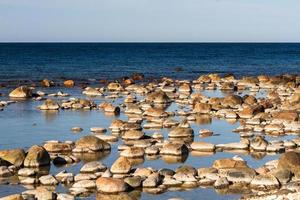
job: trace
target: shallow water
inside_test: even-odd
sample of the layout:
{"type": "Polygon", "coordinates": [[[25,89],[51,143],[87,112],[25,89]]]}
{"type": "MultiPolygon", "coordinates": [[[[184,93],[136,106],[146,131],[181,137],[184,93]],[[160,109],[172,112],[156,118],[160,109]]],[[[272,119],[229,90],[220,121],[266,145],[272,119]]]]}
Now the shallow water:
{"type": "MultiPolygon", "coordinates": [[[[118,116],[107,116],[101,111],[97,110],[79,111],[71,110],[49,111],[41,111],[35,108],[43,102],[28,100],[9,105],[0,114],[0,122],[1,132],[0,149],[21,148],[26,149],[35,144],[42,144],[48,140],[59,140],[61,141],[70,140],[74,141],[85,135],[90,134],[89,127],[103,127],[108,128],[112,121],[117,118],[126,120],[127,116],[122,113],[118,116]],[[77,133],[73,133],[70,129],[75,126],[83,127],[84,131],[77,133]]],[[[244,152],[240,153],[220,152],[213,154],[200,154],[190,153],[188,157],[176,162],[169,159],[159,158],[155,159],[147,157],[134,167],[144,166],[159,169],[164,168],[175,169],[184,164],[190,165],[196,168],[212,166],[214,160],[224,158],[230,158],[235,155],[239,155],[246,160],[249,166],[253,168],[257,168],[266,162],[278,158],[278,155],[270,155],[260,154],[250,155],[244,152]]],[[[227,121],[213,118],[209,120],[192,123],[191,126],[195,131],[194,141],[204,141],[216,144],[223,143],[237,142],[241,140],[237,133],[232,132],[233,129],[239,126],[238,122],[232,124],[227,121]],[[200,138],[198,134],[199,130],[204,128],[212,130],[215,135],[211,137],[204,138],[200,138]]],[[[167,199],[173,197],[181,197],[185,199],[193,199],[198,198],[200,193],[202,199],[237,199],[240,195],[234,194],[219,194],[213,189],[206,189],[198,188],[187,191],[169,191],[158,196],[145,193],[141,193],[141,199],[147,200],[160,198],[161,199],[167,199]]],[[[97,159],[110,167],[118,156],[117,146],[123,142],[120,138],[117,143],[112,143],[112,151],[107,154],[99,153],[97,159]]],[[[71,166],[64,166],[60,167],[51,165],[50,173],[55,174],[65,169],[70,172],[77,174],[84,162],[83,161],[71,166]]],[[[20,192],[25,190],[24,186],[8,185],[0,185],[0,197],[6,195],[20,192]]],[[[52,92],[62,90],[70,93],[72,97],[82,97],[80,88],[76,88],[70,89],[56,88],[54,89],[42,89],[45,91],[52,92]]],[[[226,94],[218,91],[203,91],[203,94],[210,96],[222,96],[226,94]]],[[[109,100],[102,97],[92,98],[97,103],[109,100]]],[[[168,109],[169,111],[179,109],[173,103],[168,109]]],[[[145,130],[145,134],[149,135],[158,130],[145,130]]],[[[168,129],[162,129],[161,131],[167,139],[168,129]]],[[[64,187],[59,186],[57,191],[65,191],[64,187]]],[[[260,91],[257,95],[264,96],[264,91],[260,91]]],[[[122,102],[122,99],[117,99],[114,103],[122,102]]],[[[1,100],[7,100],[7,97],[1,97],[1,100]]],[[[7,89],[0,92],[7,92],[7,89]]],[[[293,136],[288,136],[284,138],[289,138],[293,136]]],[[[95,198],[92,196],[87,199],[95,198]]],[[[106,134],[110,134],[109,130],[106,134]]]]}

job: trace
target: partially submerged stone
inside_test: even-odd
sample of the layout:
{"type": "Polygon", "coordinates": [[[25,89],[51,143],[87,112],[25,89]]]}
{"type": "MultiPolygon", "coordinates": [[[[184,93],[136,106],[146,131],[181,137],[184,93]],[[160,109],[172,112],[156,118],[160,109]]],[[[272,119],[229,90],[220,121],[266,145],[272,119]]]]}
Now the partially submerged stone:
{"type": "Polygon", "coordinates": [[[27,167],[38,167],[48,165],[50,164],[50,157],[47,151],[42,146],[34,145],[28,151],[26,157],[24,161],[24,166],[27,167]]]}

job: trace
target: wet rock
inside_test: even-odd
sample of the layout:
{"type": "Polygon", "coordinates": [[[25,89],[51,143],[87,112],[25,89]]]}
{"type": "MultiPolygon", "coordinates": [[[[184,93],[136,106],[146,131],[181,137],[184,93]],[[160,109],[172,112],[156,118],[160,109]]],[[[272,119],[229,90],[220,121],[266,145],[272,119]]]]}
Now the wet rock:
{"type": "Polygon", "coordinates": [[[21,194],[12,194],[14,195],[9,195],[1,198],[1,200],[24,200],[24,199],[21,194]]]}
{"type": "Polygon", "coordinates": [[[224,98],[222,102],[222,105],[225,107],[234,108],[238,105],[241,105],[243,103],[243,99],[240,96],[236,95],[231,95],[224,97],[224,98]]]}
{"type": "Polygon", "coordinates": [[[138,140],[144,137],[144,133],[142,131],[136,130],[128,130],[130,131],[126,131],[122,136],[122,139],[129,140],[138,140]]]}
{"type": "Polygon", "coordinates": [[[153,92],[147,95],[146,100],[148,102],[150,102],[160,104],[165,104],[170,102],[170,100],[168,96],[166,95],[167,94],[161,91],[155,91],[157,92],[153,92]]]}
{"type": "Polygon", "coordinates": [[[265,151],[268,145],[268,142],[263,138],[265,137],[260,136],[256,136],[256,137],[252,139],[250,143],[250,147],[254,150],[259,151],[265,151]]]}
{"type": "Polygon", "coordinates": [[[124,89],[121,84],[117,83],[112,82],[114,83],[109,83],[107,87],[108,90],[113,91],[120,91],[124,90],[124,89]]]}
{"type": "Polygon", "coordinates": [[[113,173],[118,174],[125,174],[130,172],[131,168],[131,164],[129,160],[125,157],[119,157],[113,164],[111,167],[110,171],[113,173]]]}
{"type": "Polygon", "coordinates": [[[57,110],[61,107],[60,106],[55,100],[51,99],[48,99],[41,105],[37,107],[41,110],[57,110]]]}
{"type": "Polygon", "coordinates": [[[32,176],[36,174],[36,171],[34,169],[30,168],[23,168],[18,171],[18,175],[21,176],[25,177],[32,176]]]}
{"type": "Polygon", "coordinates": [[[79,127],[73,127],[72,126],[71,131],[75,133],[80,132],[84,131],[83,130],[83,128],[79,127]]]}
{"type": "Polygon", "coordinates": [[[144,149],[145,148],[139,147],[129,147],[129,148],[122,151],[120,155],[124,157],[134,158],[139,157],[143,157],[145,152],[144,149]]]}
{"type": "Polygon", "coordinates": [[[245,161],[240,160],[228,159],[218,159],[220,160],[215,160],[213,164],[213,167],[217,169],[230,168],[239,168],[248,167],[245,161]]]}
{"type": "Polygon", "coordinates": [[[132,177],[127,177],[124,179],[124,183],[125,182],[130,186],[133,188],[136,188],[141,186],[142,184],[142,178],[139,176],[136,176],[132,177]]]}
{"type": "Polygon", "coordinates": [[[194,107],[193,112],[203,114],[211,113],[210,112],[212,108],[213,107],[209,104],[205,103],[199,103],[199,102],[195,104],[194,107]]]}
{"type": "Polygon", "coordinates": [[[55,177],[58,181],[62,183],[69,184],[73,182],[74,182],[74,175],[72,173],[68,173],[68,172],[64,170],[65,171],[62,171],[55,175],[55,177]]]}
{"type": "Polygon", "coordinates": [[[67,81],[63,81],[65,82],[63,83],[65,87],[71,88],[69,87],[74,87],[75,83],[73,80],[65,80],[67,81]]]}
{"type": "Polygon", "coordinates": [[[72,186],[72,188],[81,188],[92,189],[96,188],[96,184],[95,181],[89,180],[81,180],[77,182],[75,182],[72,186]]]}
{"type": "Polygon", "coordinates": [[[88,96],[103,96],[102,92],[94,88],[88,87],[86,88],[85,89],[82,93],[88,96]]]}
{"type": "Polygon", "coordinates": [[[24,161],[24,166],[27,167],[38,167],[48,165],[50,164],[50,157],[48,153],[43,147],[36,145],[34,145],[28,150],[27,155],[24,161]]]}
{"type": "Polygon", "coordinates": [[[9,97],[16,98],[28,98],[32,96],[32,92],[31,89],[26,86],[22,86],[18,87],[9,93],[9,97]]]}
{"type": "Polygon", "coordinates": [[[83,165],[83,166],[80,170],[81,173],[90,173],[103,172],[108,168],[100,162],[96,161],[91,161],[93,162],[89,162],[83,165]]]}
{"type": "Polygon", "coordinates": [[[67,143],[63,143],[56,141],[50,141],[44,144],[44,149],[45,147],[46,151],[54,153],[61,152],[71,152],[72,150],[72,144],[67,143]]]}
{"type": "Polygon", "coordinates": [[[77,174],[74,178],[75,182],[81,181],[84,180],[93,180],[97,179],[97,176],[95,172],[95,174],[89,173],[81,173],[77,174]]]}
{"type": "Polygon", "coordinates": [[[61,193],[57,195],[57,200],[75,200],[75,197],[69,194],[63,194],[61,193]]]}
{"type": "Polygon", "coordinates": [[[279,111],[281,112],[277,112],[273,114],[273,118],[276,119],[280,120],[293,121],[297,121],[299,118],[299,113],[296,111],[279,111]]]}
{"type": "Polygon", "coordinates": [[[143,181],[142,185],[147,188],[148,187],[153,188],[158,186],[162,181],[162,177],[157,173],[153,173],[143,181]]]}
{"type": "Polygon", "coordinates": [[[91,127],[90,130],[91,132],[98,133],[105,133],[107,130],[105,128],[101,127],[91,127]]]}
{"type": "Polygon", "coordinates": [[[186,128],[178,126],[179,127],[174,128],[169,132],[168,136],[171,137],[177,138],[178,136],[178,138],[183,137],[193,137],[194,134],[193,129],[189,128],[186,128]]]}
{"type": "Polygon", "coordinates": [[[145,149],[145,153],[148,155],[157,155],[159,152],[159,148],[155,146],[150,146],[152,147],[148,147],[145,149]]]}
{"type": "Polygon", "coordinates": [[[121,179],[110,178],[106,178],[100,177],[102,178],[98,178],[96,182],[98,192],[99,191],[105,193],[116,193],[125,192],[129,190],[129,186],[125,181],[121,179]]]}
{"type": "Polygon", "coordinates": [[[199,151],[209,152],[213,152],[215,149],[215,145],[213,144],[208,143],[204,142],[193,142],[191,145],[192,150],[199,151]]]}
{"type": "Polygon", "coordinates": [[[197,175],[197,171],[196,169],[192,167],[187,165],[184,165],[176,169],[175,174],[173,176],[176,180],[184,182],[191,182],[196,181],[198,180],[194,177],[197,175]]]}
{"type": "Polygon", "coordinates": [[[229,182],[228,182],[227,178],[223,177],[218,178],[215,182],[214,185],[214,187],[217,189],[221,189],[225,188],[229,186],[229,182]]]}
{"type": "Polygon", "coordinates": [[[262,174],[255,176],[253,180],[251,181],[250,186],[254,188],[261,189],[274,189],[279,187],[280,185],[276,177],[270,174],[262,174]]]}
{"type": "Polygon", "coordinates": [[[188,154],[188,147],[187,149],[186,145],[177,143],[167,143],[166,145],[165,143],[160,151],[160,154],[167,155],[175,155],[180,156],[184,154],[188,154]]]}
{"type": "Polygon", "coordinates": [[[298,176],[300,176],[300,167],[299,169],[300,163],[300,153],[294,152],[285,152],[287,153],[282,154],[280,158],[279,159],[278,165],[278,169],[287,170],[291,171],[294,174],[298,176]]]}
{"type": "Polygon", "coordinates": [[[9,177],[13,175],[10,170],[9,170],[7,166],[0,166],[0,177],[9,177]]]}
{"type": "Polygon", "coordinates": [[[0,151],[0,159],[1,159],[8,162],[9,163],[16,166],[16,167],[20,167],[22,165],[25,158],[25,153],[23,149],[13,149],[9,150],[4,150],[0,151]]]}
{"type": "Polygon", "coordinates": [[[58,182],[54,176],[50,175],[44,175],[46,176],[41,176],[39,179],[39,180],[42,185],[57,185],[58,183],[58,182]]]}
{"type": "Polygon", "coordinates": [[[76,141],[75,145],[75,149],[73,149],[73,152],[95,152],[99,151],[110,150],[110,144],[94,136],[88,135],[89,136],[85,136],[76,141]]]}

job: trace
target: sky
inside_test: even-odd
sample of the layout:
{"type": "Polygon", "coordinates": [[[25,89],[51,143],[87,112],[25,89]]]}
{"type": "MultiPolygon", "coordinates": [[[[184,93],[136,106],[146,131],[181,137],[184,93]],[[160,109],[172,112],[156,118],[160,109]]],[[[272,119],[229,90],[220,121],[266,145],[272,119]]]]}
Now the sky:
{"type": "Polygon", "coordinates": [[[0,0],[0,42],[126,42],[300,42],[300,0],[50,0],[0,0]]]}

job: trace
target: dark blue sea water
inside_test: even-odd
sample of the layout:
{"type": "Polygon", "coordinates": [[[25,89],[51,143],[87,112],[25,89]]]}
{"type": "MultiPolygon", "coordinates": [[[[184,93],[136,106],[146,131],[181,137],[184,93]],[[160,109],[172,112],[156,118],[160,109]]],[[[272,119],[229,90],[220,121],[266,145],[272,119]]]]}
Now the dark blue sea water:
{"type": "Polygon", "coordinates": [[[99,79],[103,78],[110,79],[119,78],[123,76],[127,76],[135,72],[139,72],[143,73],[148,77],[168,76],[176,78],[187,79],[197,78],[200,74],[215,72],[223,74],[232,73],[238,76],[265,74],[276,75],[284,73],[300,73],[300,44],[273,43],[275,44],[251,43],[4,43],[0,44],[0,81],[15,80],[37,80],[45,78],[60,79],[58,78],[88,79],[99,79]],[[176,72],[176,67],[181,67],[184,71],[176,72]]]}

